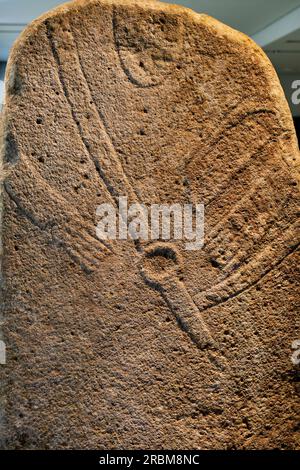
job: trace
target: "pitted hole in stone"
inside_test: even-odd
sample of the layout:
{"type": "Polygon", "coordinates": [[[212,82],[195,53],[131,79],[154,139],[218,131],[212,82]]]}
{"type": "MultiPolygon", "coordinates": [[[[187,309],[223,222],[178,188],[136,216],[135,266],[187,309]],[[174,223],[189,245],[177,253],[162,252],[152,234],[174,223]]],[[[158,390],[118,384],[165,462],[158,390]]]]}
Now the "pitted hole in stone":
{"type": "Polygon", "coordinates": [[[6,133],[4,144],[5,148],[4,153],[4,159],[6,163],[13,164],[13,165],[17,163],[19,159],[18,145],[17,144],[14,134],[10,131],[6,133]]]}
{"type": "Polygon", "coordinates": [[[155,280],[159,281],[173,274],[177,274],[180,266],[178,255],[176,251],[173,247],[169,245],[164,245],[163,244],[159,245],[151,246],[145,253],[144,264],[143,269],[144,273],[149,280],[155,280]]]}

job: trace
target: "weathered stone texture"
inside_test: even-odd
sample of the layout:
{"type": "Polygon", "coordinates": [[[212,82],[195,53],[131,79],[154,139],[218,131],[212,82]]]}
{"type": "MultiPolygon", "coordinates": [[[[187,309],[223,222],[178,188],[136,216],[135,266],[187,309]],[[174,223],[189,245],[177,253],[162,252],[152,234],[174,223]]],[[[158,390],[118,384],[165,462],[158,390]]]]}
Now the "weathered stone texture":
{"type": "Polygon", "coordinates": [[[292,341],[299,338],[299,291],[297,281],[299,234],[297,223],[299,154],[291,116],[276,74],[264,54],[249,38],[204,15],[175,6],[149,1],[94,0],[72,2],[38,19],[28,27],[12,50],[6,78],[7,93],[3,122],[4,161],[7,174],[3,195],[3,333],[8,349],[8,364],[0,368],[4,409],[2,443],[4,448],[138,448],[169,449],[299,448],[299,379],[290,359],[292,341]],[[204,203],[206,208],[205,245],[201,251],[185,251],[181,242],[171,241],[163,251],[157,244],[145,248],[130,241],[102,243],[95,236],[96,206],[103,202],[115,202],[118,195],[128,195],[130,200],[146,203],[204,203]],[[154,263],[165,256],[164,276],[154,263]]]}

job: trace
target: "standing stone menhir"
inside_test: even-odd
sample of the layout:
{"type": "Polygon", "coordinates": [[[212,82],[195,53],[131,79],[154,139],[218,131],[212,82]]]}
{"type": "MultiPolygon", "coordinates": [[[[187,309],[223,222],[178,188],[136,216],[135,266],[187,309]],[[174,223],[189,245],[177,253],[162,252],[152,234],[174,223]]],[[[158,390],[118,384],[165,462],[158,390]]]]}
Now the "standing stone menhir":
{"type": "Polygon", "coordinates": [[[300,338],[297,307],[299,292],[295,277],[299,239],[297,220],[299,154],[291,116],[274,70],[262,51],[247,37],[204,15],[177,6],[151,1],[117,0],[73,1],[41,17],[25,30],[11,52],[6,78],[6,100],[2,124],[4,173],[2,240],[4,249],[2,266],[3,320],[1,339],[5,340],[7,361],[1,368],[1,444],[3,448],[42,449],[80,448],[115,449],[170,449],[299,448],[297,369],[291,362],[291,342],[300,338]],[[205,204],[205,243],[201,250],[187,251],[182,240],[140,243],[130,240],[100,241],[96,235],[96,207],[103,203],[117,204],[119,196],[128,196],[128,201],[146,204],[205,204]]]}

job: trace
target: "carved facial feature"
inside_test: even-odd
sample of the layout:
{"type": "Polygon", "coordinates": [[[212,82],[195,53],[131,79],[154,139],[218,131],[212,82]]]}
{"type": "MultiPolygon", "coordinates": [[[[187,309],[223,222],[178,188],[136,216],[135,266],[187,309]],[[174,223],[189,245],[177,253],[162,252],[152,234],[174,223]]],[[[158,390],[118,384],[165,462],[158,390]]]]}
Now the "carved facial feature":
{"type": "Polygon", "coordinates": [[[148,17],[145,19],[145,14],[140,15],[138,11],[133,13],[127,10],[121,10],[121,13],[113,12],[113,22],[114,38],[121,65],[127,77],[134,85],[145,88],[156,86],[162,83],[164,79],[173,69],[177,64],[182,51],[182,22],[174,15],[167,15],[160,12],[149,12],[148,17]]]}

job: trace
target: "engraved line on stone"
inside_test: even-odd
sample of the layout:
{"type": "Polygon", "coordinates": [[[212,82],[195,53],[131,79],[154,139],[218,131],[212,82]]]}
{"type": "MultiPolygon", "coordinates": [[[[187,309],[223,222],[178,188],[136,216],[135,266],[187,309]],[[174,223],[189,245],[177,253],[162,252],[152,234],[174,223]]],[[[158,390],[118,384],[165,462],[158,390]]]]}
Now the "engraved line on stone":
{"type": "MultiPolygon", "coordinates": [[[[117,175],[118,180],[122,185],[127,194],[128,197],[134,201],[139,199],[137,194],[129,180],[121,161],[116,150],[108,129],[108,125],[104,116],[96,105],[95,99],[88,81],[81,59],[77,42],[72,34],[74,40],[74,44],[77,52],[78,63],[83,77],[85,81],[87,89],[95,110],[98,116],[99,120],[99,125],[102,129],[107,141],[108,149],[115,165],[116,166],[112,165],[112,169],[117,171],[117,175]]],[[[118,196],[121,196],[122,194],[117,193],[118,196]]],[[[116,204],[118,204],[118,200],[115,200],[116,204]]],[[[111,187],[113,185],[110,183],[111,187]]]]}
{"type": "MultiPolygon", "coordinates": [[[[83,257],[87,256],[84,252],[89,252],[93,259],[97,259],[102,260],[104,254],[108,254],[112,252],[110,244],[105,241],[101,241],[94,235],[93,231],[89,225],[81,216],[77,211],[75,220],[74,218],[74,214],[70,216],[73,221],[78,221],[78,227],[84,230],[79,231],[78,228],[73,231],[73,237],[78,239],[83,248],[83,257]],[[102,249],[99,251],[99,246],[102,249]]],[[[52,200],[56,203],[58,207],[68,207],[69,202],[62,194],[58,192],[41,177],[32,165],[26,155],[22,153],[22,161],[24,165],[27,165],[29,171],[35,173],[36,180],[42,185],[42,190],[52,195],[52,200]]],[[[6,182],[6,190],[11,196],[15,198],[15,202],[22,211],[27,214],[27,218],[32,221],[35,225],[39,226],[41,230],[46,230],[49,226],[53,230],[57,223],[55,219],[45,224],[37,219],[35,217],[33,213],[27,210],[19,197],[14,192],[8,182],[6,182]]],[[[72,233],[72,227],[66,224],[66,232],[72,233]]],[[[65,214],[67,217],[67,212],[65,214]]]]}
{"type": "MultiPolygon", "coordinates": [[[[224,183],[220,185],[220,190],[216,192],[215,196],[206,202],[206,210],[222,195],[226,192],[228,188],[231,188],[231,184],[235,181],[240,174],[247,169],[252,162],[254,157],[258,157],[262,155],[268,145],[278,142],[281,137],[287,132],[283,131],[273,135],[252,154],[250,155],[248,159],[243,162],[229,177],[222,182],[224,183]]],[[[189,162],[193,159],[190,159],[189,161],[189,162]]]]}
{"type": "MultiPolygon", "coordinates": [[[[222,264],[220,261],[220,274],[222,274],[222,280],[208,291],[206,290],[208,296],[211,291],[214,298],[219,296],[212,291],[220,285],[226,288],[226,284],[230,285],[233,278],[238,284],[245,276],[245,274],[251,265],[251,261],[247,262],[249,256],[259,258],[263,258],[267,253],[268,246],[264,248],[263,242],[271,232],[269,226],[268,229],[264,231],[264,234],[260,237],[259,242],[254,243],[238,250],[234,256],[228,260],[227,264],[222,264]]],[[[290,227],[296,224],[298,219],[296,216],[292,221],[281,227],[277,227],[272,239],[267,241],[268,244],[274,244],[276,238],[283,230],[288,231],[290,227]]],[[[214,252],[210,250],[211,258],[216,260],[218,262],[214,252]]],[[[203,291],[197,295],[197,299],[204,295],[205,291],[203,291]]],[[[249,273],[247,277],[251,278],[251,273],[249,273]]],[[[246,291],[248,288],[246,285],[246,291]]],[[[274,222],[271,227],[275,224],[274,222]]]]}
{"type": "Polygon", "coordinates": [[[190,338],[195,345],[200,349],[215,346],[210,332],[205,322],[201,313],[186,288],[184,282],[180,281],[174,273],[169,272],[166,277],[153,271],[145,268],[145,259],[154,259],[157,255],[173,261],[175,266],[179,267],[181,258],[174,247],[170,244],[156,243],[148,246],[144,254],[145,255],[144,262],[140,267],[141,276],[146,284],[160,293],[170,311],[174,316],[179,326],[190,338]]]}
{"type": "Polygon", "coordinates": [[[184,285],[180,286],[180,281],[177,281],[174,287],[180,294],[180,302],[184,303],[181,305],[176,301],[174,302],[171,291],[162,290],[162,296],[172,312],[183,331],[187,333],[195,344],[202,349],[203,349],[209,346],[214,346],[214,342],[212,338],[211,333],[206,324],[203,317],[194,301],[188,292],[184,285]]]}
{"type": "MultiPolygon", "coordinates": [[[[254,111],[250,111],[246,113],[235,122],[227,127],[223,128],[218,138],[208,144],[208,150],[202,159],[206,159],[212,152],[219,143],[226,138],[230,138],[231,136],[230,132],[228,133],[225,131],[234,129],[239,126],[243,126],[244,121],[250,116],[254,115],[258,115],[262,114],[263,115],[267,113],[267,110],[258,110],[254,111]]],[[[198,152],[195,152],[195,155],[189,158],[189,164],[193,162],[198,156],[198,152]]],[[[282,134],[284,129],[280,128],[280,132],[272,135],[272,137],[280,135],[282,134]]],[[[209,169],[202,176],[203,178],[208,175],[209,169]]],[[[275,113],[270,111],[270,115],[275,113]]]]}
{"type": "MultiPolygon", "coordinates": [[[[41,177],[35,170],[26,155],[22,154],[22,161],[29,167],[30,171],[36,173],[35,177],[41,181],[43,186],[48,194],[52,194],[56,201],[62,206],[69,206],[70,202],[66,198],[64,195],[56,190],[41,177]]],[[[82,227],[85,231],[90,238],[89,243],[95,243],[103,245],[102,248],[105,251],[113,252],[111,245],[105,240],[99,240],[93,230],[91,226],[84,219],[76,209],[76,214],[82,227]]],[[[84,237],[82,233],[78,234],[78,232],[73,232],[77,234],[75,235],[80,235],[83,241],[84,237]]],[[[71,227],[67,225],[66,229],[71,232],[71,227]]],[[[99,246],[97,246],[97,250],[99,250],[99,246]]],[[[74,212],[74,207],[71,211],[74,212]]]]}
{"type": "Polygon", "coordinates": [[[23,206],[20,200],[17,196],[13,191],[7,182],[5,182],[4,185],[5,190],[11,200],[15,203],[19,210],[21,214],[25,216],[32,224],[38,227],[41,231],[45,231],[49,229],[53,226],[54,222],[55,221],[48,221],[44,223],[40,221],[27,209],[23,206]]]}
{"type": "MultiPolygon", "coordinates": [[[[276,226],[280,221],[281,223],[284,216],[276,215],[278,216],[269,214],[271,218],[271,222],[268,223],[262,233],[259,237],[255,239],[255,246],[259,245],[259,249],[266,238],[267,238],[273,228],[273,235],[275,231],[275,234],[272,239],[269,243],[273,243],[278,235],[278,231],[280,234],[284,230],[288,230],[290,226],[297,222],[298,217],[297,214],[293,220],[290,219],[288,223],[283,226],[276,226]]],[[[243,247],[236,252],[236,257],[231,259],[227,266],[229,268],[234,264],[235,264],[238,257],[243,251],[243,247]]],[[[219,234],[221,234],[221,239],[226,237],[226,234],[232,235],[232,232],[227,228],[226,233],[224,229],[223,235],[219,229],[219,234]]],[[[211,242],[217,239],[217,235],[216,237],[210,240],[206,247],[210,246],[211,242]]],[[[211,253],[219,244],[211,247],[211,253]]],[[[241,232],[239,231],[236,236],[240,236],[241,232]]]]}
{"type": "Polygon", "coordinates": [[[80,121],[78,120],[72,104],[66,83],[64,79],[61,67],[61,61],[52,36],[50,28],[50,24],[47,20],[46,24],[47,30],[47,34],[53,56],[56,62],[57,66],[59,79],[65,96],[70,108],[71,115],[76,126],[83,144],[89,156],[93,163],[100,180],[104,183],[109,195],[113,198],[114,202],[117,194],[114,188],[110,183],[105,174],[97,158],[92,155],[88,141],[84,136],[80,121]]]}
{"type": "MultiPolygon", "coordinates": [[[[247,193],[245,197],[241,199],[238,203],[234,205],[233,209],[227,213],[221,223],[217,224],[213,227],[208,235],[208,239],[204,246],[207,249],[211,244],[218,236],[221,232],[224,221],[228,221],[229,217],[235,214],[239,208],[243,206],[244,200],[250,196],[255,193],[256,189],[260,183],[258,181],[258,184],[254,185],[254,189],[247,193]],[[211,237],[209,236],[214,233],[216,234],[211,237]]],[[[270,217],[272,217],[271,223],[268,223],[268,225],[259,239],[260,246],[262,243],[269,234],[271,230],[279,221],[282,221],[283,215],[277,213],[277,216],[272,216],[270,213],[270,217]]],[[[290,225],[294,223],[298,219],[297,218],[291,222],[291,221],[282,227],[279,227],[275,233],[277,233],[279,229],[280,231],[288,229],[290,225]]],[[[231,265],[235,262],[236,257],[230,261],[231,265]]],[[[285,201],[281,204],[281,208],[287,201],[286,198],[285,201]]],[[[255,246],[257,246],[258,242],[256,239],[255,246]]],[[[276,187],[273,192],[276,193],[276,187]]],[[[274,242],[274,236],[271,241],[274,242]]],[[[241,249],[240,251],[237,253],[241,253],[241,249]]],[[[230,266],[230,264],[226,266],[230,266]]]]}
{"type": "MultiPolygon", "coordinates": [[[[226,131],[230,131],[240,125],[243,125],[244,120],[251,116],[263,114],[268,114],[272,115],[277,116],[276,112],[267,108],[261,108],[244,112],[239,116],[232,118],[232,110],[229,115],[229,118],[216,137],[210,142],[208,142],[208,151],[205,155],[205,157],[209,156],[216,146],[225,138],[229,138],[231,134],[226,131]]],[[[281,126],[277,120],[276,120],[279,126],[279,132],[273,133],[272,137],[266,142],[272,141],[273,137],[279,137],[279,138],[283,135],[287,135],[291,134],[291,129],[285,129],[281,126]]],[[[281,158],[285,165],[290,169],[290,165],[282,155],[281,158]]],[[[197,153],[193,156],[190,156],[189,160],[189,164],[197,157],[197,153]]],[[[232,108],[235,110],[239,105],[239,104],[232,108]]],[[[203,177],[207,175],[207,173],[203,175],[203,177]]],[[[263,149],[263,146],[259,147],[263,149]]]]}
{"type": "MultiPolygon", "coordinates": [[[[34,215],[23,206],[19,198],[15,194],[6,182],[5,189],[8,195],[13,201],[17,206],[21,214],[25,216],[32,224],[38,227],[41,231],[45,231],[50,230],[53,238],[58,241],[60,245],[67,249],[68,248],[65,242],[64,242],[55,234],[55,230],[56,222],[54,221],[43,223],[37,219],[34,215]]],[[[86,245],[85,251],[90,252],[92,245],[90,241],[84,239],[82,234],[80,234],[81,242],[86,245]]],[[[93,259],[88,257],[86,253],[82,254],[79,252],[78,254],[79,258],[82,257],[94,264],[96,263],[93,259]]],[[[101,261],[103,252],[98,252],[95,247],[96,253],[91,253],[96,260],[97,258],[101,261]]],[[[66,231],[74,238],[74,236],[78,236],[78,232],[74,232],[68,227],[66,227],[66,231]]]]}
{"type": "MultiPolygon", "coordinates": [[[[224,125],[222,129],[218,134],[218,136],[213,139],[212,142],[209,142],[209,150],[207,154],[208,156],[217,144],[218,145],[224,138],[230,137],[230,133],[226,132],[234,129],[240,125],[243,125],[244,121],[249,117],[262,114],[270,114],[276,116],[275,112],[266,108],[261,108],[259,109],[249,110],[237,116],[233,119],[230,117],[224,125]]],[[[194,159],[192,157],[191,161],[194,159]]]]}
{"type": "MultiPolygon", "coordinates": [[[[107,138],[111,157],[113,153],[116,166],[119,171],[117,176],[120,182],[123,182],[124,188],[129,194],[132,200],[140,200],[128,180],[126,175],[118,158],[113,144],[108,133],[99,110],[95,103],[90,87],[81,62],[77,43],[72,33],[73,41],[77,51],[78,62],[83,76],[85,80],[86,86],[90,96],[98,115],[100,128],[104,128],[104,132],[107,138]]],[[[59,70],[59,76],[67,99],[72,112],[73,120],[77,121],[75,113],[69,95],[67,85],[63,77],[61,66],[61,62],[58,51],[55,46],[54,41],[50,32],[49,23],[47,29],[52,51],[57,63],[59,70]]],[[[82,129],[79,129],[83,141],[90,155],[89,147],[86,144],[85,137],[82,133],[82,129]]],[[[194,343],[195,341],[195,334],[191,331],[190,337],[194,343]]],[[[188,292],[185,286],[183,288],[185,296],[189,296],[188,292]]],[[[204,343],[198,341],[197,346],[201,348],[204,343]]],[[[187,304],[187,308],[191,309],[191,305],[195,305],[193,300],[192,304],[187,304]]],[[[197,308],[197,317],[201,318],[199,310],[197,308]]],[[[206,336],[207,327],[205,325],[205,330],[202,334],[206,336]]],[[[110,187],[113,185],[109,182],[108,189],[111,194],[110,187]]],[[[199,324],[200,330],[204,322],[203,319],[200,326],[199,324]]],[[[113,193],[112,195],[115,201],[116,195],[113,193]]],[[[192,308],[195,313],[195,306],[192,308]]],[[[170,311],[174,314],[174,309],[170,311]]],[[[169,300],[168,304],[173,301],[169,300]]],[[[92,156],[94,163],[95,159],[92,156]]]]}
{"type": "MultiPolygon", "coordinates": [[[[227,272],[228,274],[226,278],[232,274],[235,266],[240,262],[239,268],[244,265],[247,259],[247,255],[251,249],[251,246],[248,245],[248,247],[244,248],[245,252],[241,247],[236,253],[235,256],[230,259],[229,262],[222,267],[223,272],[227,272]]],[[[272,222],[267,228],[258,240],[253,244],[252,249],[252,255],[256,255],[260,252],[257,251],[262,248],[263,243],[270,233],[271,229],[273,228],[277,221],[276,217],[272,222]]],[[[298,217],[296,216],[293,220],[288,222],[284,227],[280,226],[275,229],[275,235],[273,231],[273,238],[267,242],[270,244],[275,243],[276,235],[280,234],[284,230],[288,231],[290,227],[297,223],[298,217]]],[[[263,248],[260,253],[264,252],[263,248]]]]}
{"type": "MultiPolygon", "coordinates": [[[[251,110],[241,115],[233,121],[229,121],[223,128],[215,139],[208,143],[208,149],[203,158],[203,160],[209,156],[217,145],[225,138],[230,138],[231,134],[225,131],[234,129],[240,125],[243,126],[244,121],[250,116],[264,114],[276,115],[276,113],[267,109],[263,108],[256,110],[251,110]]],[[[263,149],[265,145],[274,139],[274,137],[279,137],[283,134],[289,132],[288,130],[284,130],[280,125],[279,128],[280,129],[277,133],[273,133],[271,137],[267,139],[265,144],[261,145],[258,150],[263,149]]],[[[188,164],[191,164],[198,156],[198,151],[194,151],[194,155],[189,154],[188,164]]],[[[206,169],[208,170],[201,176],[204,178],[209,174],[210,169],[206,169]]],[[[285,160],[283,161],[287,164],[285,160]]],[[[240,169],[238,167],[238,172],[240,169]]]]}
{"type": "Polygon", "coordinates": [[[234,205],[222,218],[221,222],[216,223],[208,234],[207,236],[207,240],[202,248],[208,248],[211,244],[218,236],[222,230],[225,222],[227,222],[240,208],[244,206],[245,201],[255,193],[262,182],[261,176],[258,181],[252,186],[249,192],[248,192],[240,199],[234,205]]]}

